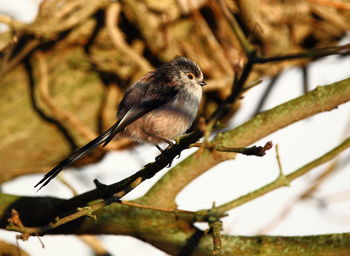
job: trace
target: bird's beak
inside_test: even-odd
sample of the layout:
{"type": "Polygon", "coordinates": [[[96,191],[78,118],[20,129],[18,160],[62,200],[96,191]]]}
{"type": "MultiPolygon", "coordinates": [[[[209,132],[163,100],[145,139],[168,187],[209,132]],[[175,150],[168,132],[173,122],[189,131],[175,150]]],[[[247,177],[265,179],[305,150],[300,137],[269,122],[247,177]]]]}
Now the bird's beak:
{"type": "Polygon", "coordinates": [[[201,81],[200,83],[199,81],[199,85],[203,87],[204,85],[205,87],[206,83],[205,81],[201,81]]]}

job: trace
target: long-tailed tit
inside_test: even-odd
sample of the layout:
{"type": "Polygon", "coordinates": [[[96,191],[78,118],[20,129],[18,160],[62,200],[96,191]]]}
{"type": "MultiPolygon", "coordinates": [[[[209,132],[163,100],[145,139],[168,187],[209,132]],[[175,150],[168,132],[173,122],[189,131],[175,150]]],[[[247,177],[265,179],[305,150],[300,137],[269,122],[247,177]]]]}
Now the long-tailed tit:
{"type": "Polygon", "coordinates": [[[50,182],[58,173],[84,155],[101,144],[106,145],[116,136],[121,137],[128,137],[136,141],[155,144],[160,151],[162,149],[157,145],[162,142],[173,144],[171,140],[185,132],[192,124],[197,114],[202,94],[202,87],[206,84],[203,79],[203,74],[198,65],[189,59],[184,57],[175,57],[174,59],[163,65],[155,71],[151,71],[130,87],[127,91],[119,106],[117,117],[118,121],[114,125],[90,142],[76,151],[67,158],[62,161],[42,178],[34,187],[41,185],[39,190],[50,182]]]}

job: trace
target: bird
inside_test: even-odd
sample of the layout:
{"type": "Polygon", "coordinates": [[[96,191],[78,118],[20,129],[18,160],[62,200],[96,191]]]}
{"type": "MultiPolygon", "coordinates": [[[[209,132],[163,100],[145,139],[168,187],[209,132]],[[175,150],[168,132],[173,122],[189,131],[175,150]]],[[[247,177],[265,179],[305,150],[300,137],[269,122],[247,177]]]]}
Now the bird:
{"type": "Polygon", "coordinates": [[[189,58],[181,56],[176,56],[170,61],[162,65],[157,69],[146,74],[139,80],[128,88],[124,96],[119,105],[116,116],[117,120],[112,126],[90,142],[78,149],[59,163],[52,169],[34,186],[35,188],[39,186],[38,191],[44,187],[64,169],[89,152],[100,145],[106,146],[114,137],[127,137],[137,142],[148,143],[154,144],[162,153],[164,151],[158,144],[166,142],[169,146],[174,146],[173,139],[185,133],[191,126],[197,115],[204,88],[201,88],[207,84],[204,80],[203,74],[199,66],[189,58]]]}

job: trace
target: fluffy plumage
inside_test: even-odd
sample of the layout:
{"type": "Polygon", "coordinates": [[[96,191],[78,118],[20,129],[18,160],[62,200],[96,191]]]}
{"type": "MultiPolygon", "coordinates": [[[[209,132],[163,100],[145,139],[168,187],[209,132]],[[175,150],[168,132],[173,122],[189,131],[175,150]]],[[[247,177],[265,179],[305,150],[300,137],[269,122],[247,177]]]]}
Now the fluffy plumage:
{"type": "Polygon", "coordinates": [[[185,57],[176,57],[171,61],[163,65],[155,71],[151,71],[134,84],[127,90],[125,95],[119,106],[117,114],[117,122],[111,127],[96,138],[81,148],[76,151],[70,156],[62,161],[42,178],[34,187],[41,185],[39,190],[46,185],[62,170],[90,151],[101,144],[106,145],[116,136],[121,137],[129,137],[137,141],[152,143],[156,145],[162,142],[167,142],[184,133],[191,125],[196,116],[202,95],[202,88],[205,84],[202,72],[197,64],[185,57]]]}

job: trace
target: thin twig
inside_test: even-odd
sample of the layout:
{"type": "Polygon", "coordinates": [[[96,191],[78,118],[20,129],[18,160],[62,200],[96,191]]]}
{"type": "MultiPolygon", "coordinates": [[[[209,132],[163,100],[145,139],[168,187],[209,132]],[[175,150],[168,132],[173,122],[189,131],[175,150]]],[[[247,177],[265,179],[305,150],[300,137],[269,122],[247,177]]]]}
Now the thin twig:
{"type": "Polygon", "coordinates": [[[263,146],[254,146],[246,148],[236,148],[226,147],[222,145],[215,145],[208,143],[210,142],[204,143],[194,143],[190,145],[190,147],[194,147],[205,148],[211,150],[213,150],[223,152],[233,152],[238,153],[249,156],[252,155],[261,157],[265,155],[266,151],[271,149],[272,147],[272,142],[270,141],[263,146]]]}
{"type": "Polygon", "coordinates": [[[342,45],[340,46],[328,47],[311,49],[307,51],[299,53],[280,56],[264,57],[257,57],[254,59],[254,63],[260,64],[273,62],[278,61],[291,60],[295,59],[308,58],[319,58],[335,54],[349,54],[350,52],[350,43],[348,44],[342,45]]]}
{"type": "Polygon", "coordinates": [[[206,217],[202,214],[197,212],[184,210],[180,209],[173,209],[167,208],[157,207],[141,204],[135,202],[127,201],[122,201],[122,200],[118,202],[120,204],[138,208],[147,209],[156,211],[172,213],[176,215],[181,214],[185,214],[195,216],[197,216],[206,217]]]}
{"type": "Polygon", "coordinates": [[[237,207],[245,203],[261,196],[276,189],[284,186],[288,186],[288,183],[305,174],[312,170],[316,167],[322,164],[327,162],[332,159],[345,150],[350,147],[350,138],[347,138],[345,141],[325,154],[291,173],[285,176],[280,174],[276,180],[271,183],[260,188],[250,193],[217,207],[211,210],[212,212],[219,213],[223,213],[227,211],[237,207]]]}
{"type": "MultiPolygon", "coordinates": [[[[260,234],[265,234],[273,229],[287,217],[295,205],[302,200],[306,199],[311,197],[320,186],[338,169],[339,163],[339,154],[333,161],[329,163],[327,167],[316,177],[312,180],[306,189],[302,192],[295,198],[290,201],[291,202],[286,203],[284,209],[281,210],[277,217],[276,217],[261,228],[258,232],[260,234]]],[[[346,138],[349,134],[350,126],[350,119],[349,117],[347,126],[345,129],[342,139],[346,138]]]]}
{"type": "Polygon", "coordinates": [[[73,196],[74,196],[78,195],[78,191],[64,178],[62,174],[61,174],[57,176],[58,180],[70,190],[73,196]]]}
{"type": "Polygon", "coordinates": [[[278,144],[276,144],[275,147],[276,154],[276,158],[278,165],[279,171],[279,175],[278,179],[283,180],[284,180],[286,186],[289,186],[290,184],[288,180],[284,174],[284,173],[280,157],[278,144]]]}
{"type": "Polygon", "coordinates": [[[323,181],[336,169],[337,161],[337,159],[334,159],[321,175],[317,176],[311,183],[313,184],[301,193],[295,198],[285,204],[285,206],[280,212],[277,217],[276,217],[271,221],[267,223],[263,227],[259,229],[258,234],[265,234],[273,229],[285,219],[289,214],[295,205],[302,200],[309,197],[317,188],[321,183],[323,181]]]}

